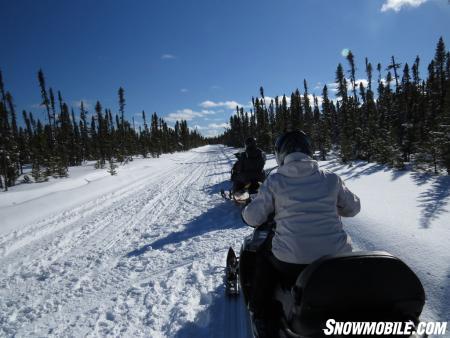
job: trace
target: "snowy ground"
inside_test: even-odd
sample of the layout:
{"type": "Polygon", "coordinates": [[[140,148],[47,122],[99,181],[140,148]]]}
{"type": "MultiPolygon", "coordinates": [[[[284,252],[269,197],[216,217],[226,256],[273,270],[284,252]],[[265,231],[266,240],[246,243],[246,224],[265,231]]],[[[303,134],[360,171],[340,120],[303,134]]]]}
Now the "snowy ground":
{"type": "MultiPolygon", "coordinates": [[[[224,294],[223,275],[225,255],[230,244],[237,250],[243,236],[251,232],[241,221],[238,208],[219,196],[220,189],[229,187],[229,176],[234,150],[220,146],[207,146],[184,153],[165,155],[158,159],[139,159],[119,169],[119,176],[112,177],[103,170],[94,170],[90,167],[72,168],[70,178],[38,184],[22,185],[0,195],[0,336],[136,336],[159,337],[245,337],[249,334],[246,314],[240,301],[228,301],[224,294]]],[[[352,167],[343,166],[332,160],[321,163],[323,167],[341,174],[350,188],[362,198],[362,212],[356,218],[345,221],[358,249],[386,250],[405,260],[418,274],[424,283],[428,299],[423,319],[450,320],[450,214],[447,207],[450,197],[450,177],[435,177],[407,172],[393,172],[380,165],[357,163],[352,167]]],[[[275,166],[272,159],[267,166],[275,166]]]]}

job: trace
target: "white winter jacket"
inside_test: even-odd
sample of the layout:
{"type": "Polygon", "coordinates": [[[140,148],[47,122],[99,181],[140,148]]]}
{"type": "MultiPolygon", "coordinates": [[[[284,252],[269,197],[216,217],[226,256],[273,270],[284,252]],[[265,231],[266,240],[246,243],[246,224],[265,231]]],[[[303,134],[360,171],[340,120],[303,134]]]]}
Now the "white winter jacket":
{"type": "Polygon", "coordinates": [[[270,175],[262,185],[257,196],[243,211],[243,218],[249,225],[258,226],[264,223],[273,211],[275,215],[276,228],[272,243],[272,251],[276,258],[285,262],[299,264],[308,264],[324,255],[348,252],[352,250],[350,237],[344,231],[340,216],[351,217],[356,215],[360,210],[360,199],[347,188],[341,178],[334,173],[319,169],[317,161],[302,153],[297,152],[287,155],[283,164],[275,174],[270,175]]]}

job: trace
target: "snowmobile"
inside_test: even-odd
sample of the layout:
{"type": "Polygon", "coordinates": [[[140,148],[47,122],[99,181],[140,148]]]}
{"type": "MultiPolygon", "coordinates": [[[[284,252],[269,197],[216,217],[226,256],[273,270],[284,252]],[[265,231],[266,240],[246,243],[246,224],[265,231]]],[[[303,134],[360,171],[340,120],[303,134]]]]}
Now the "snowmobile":
{"type": "MultiPolygon", "coordinates": [[[[221,189],[220,194],[224,199],[233,201],[239,205],[247,205],[258,192],[259,188],[263,182],[255,182],[253,183],[247,183],[241,190],[235,191],[232,189],[228,191],[221,189]]],[[[278,168],[278,165],[269,169],[264,170],[264,177],[268,177],[272,172],[273,170],[278,168]]],[[[239,154],[235,154],[236,156],[239,154]]],[[[233,170],[232,173],[233,176],[233,170]]]]}
{"type": "MultiPolygon", "coordinates": [[[[288,285],[286,281],[280,281],[272,294],[273,309],[277,309],[275,323],[271,323],[280,337],[323,337],[328,318],[341,322],[412,322],[417,326],[425,301],[425,294],[422,284],[414,272],[401,260],[386,252],[376,251],[363,251],[322,257],[306,267],[297,278],[294,285],[288,285]]],[[[241,288],[247,309],[253,286],[254,265],[256,254],[266,247],[273,234],[274,223],[270,222],[255,229],[251,235],[245,237],[238,258],[230,246],[227,261],[238,275],[230,275],[241,288]]],[[[266,332],[259,332],[253,321],[253,313],[249,312],[254,337],[267,337],[266,332]]],[[[229,292],[234,296],[240,293],[229,292]]]]}
{"type": "Polygon", "coordinates": [[[261,184],[261,182],[258,182],[257,186],[254,184],[249,183],[243,187],[243,189],[236,191],[231,190],[227,191],[226,191],[222,188],[220,192],[221,195],[224,199],[234,201],[236,204],[241,205],[245,205],[249,203],[251,201],[252,197],[256,195],[261,184]]]}

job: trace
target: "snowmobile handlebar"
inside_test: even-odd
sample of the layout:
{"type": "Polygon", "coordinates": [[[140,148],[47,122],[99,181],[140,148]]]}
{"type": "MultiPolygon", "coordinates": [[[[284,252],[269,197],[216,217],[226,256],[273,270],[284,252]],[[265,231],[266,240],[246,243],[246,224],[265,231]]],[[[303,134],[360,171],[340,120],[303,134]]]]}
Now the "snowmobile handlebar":
{"type": "Polygon", "coordinates": [[[275,213],[270,213],[266,221],[262,224],[258,226],[251,225],[247,223],[243,216],[243,211],[245,210],[242,210],[241,214],[241,218],[244,223],[245,224],[251,227],[256,229],[257,228],[261,230],[270,230],[275,228],[276,224],[274,220],[275,213]]]}
{"type": "Polygon", "coordinates": [[[265,173],[266,177],[270,175],[272,172],[274,170],[279,168],[278,164],[277,166],[270,168],[265,170],[265,173]]]}

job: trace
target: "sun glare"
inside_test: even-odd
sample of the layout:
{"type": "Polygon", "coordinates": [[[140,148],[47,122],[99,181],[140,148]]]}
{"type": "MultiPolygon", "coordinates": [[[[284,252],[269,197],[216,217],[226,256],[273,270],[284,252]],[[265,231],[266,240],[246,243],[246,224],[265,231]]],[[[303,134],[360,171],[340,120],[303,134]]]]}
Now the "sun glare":
{"type": "Polygon", "coordinates": [[[344,48],[341,52],[341,54],[343,57],[347,57],[350,51],[348,48],[344,48]]]}

